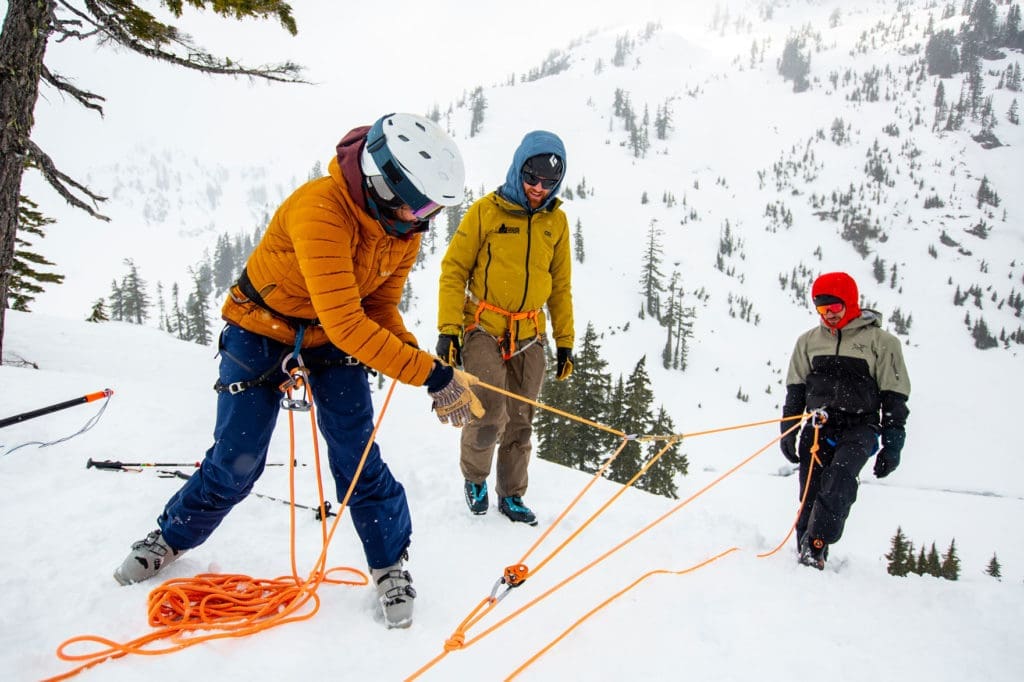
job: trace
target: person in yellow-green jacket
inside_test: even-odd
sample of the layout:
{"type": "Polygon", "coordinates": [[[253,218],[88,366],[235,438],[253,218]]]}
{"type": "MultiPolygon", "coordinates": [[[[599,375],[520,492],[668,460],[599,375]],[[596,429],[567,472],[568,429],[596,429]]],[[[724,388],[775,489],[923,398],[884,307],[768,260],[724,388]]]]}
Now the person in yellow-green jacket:
{"type": "MultiPolygon", "coordinates": [[[[570,230],[558,194],[565,178],[566,154],[562,139],[549,131],[528,132],[515,152],[504,185],[473,203],[465,214],[443,257],[439,284],[438,355],[452,366],[460,366],[483,382],[533,400],[539,395],[546,370],[547,323],[546,306],[557,356],[556,378],[563,381],[572,374],[574,333],[571,282],[570,230]]],[[[513,521],[536,525],[536,514],[522,502],[527,486],[534,409],[531,404],[482,388],[477,391],[486,415],[467,424],[462,430],[460,462],[467,505],[473,514],[485,514],[490,506],[487,484],[497,444],[496,488],[499,511],[513,521]]]]}

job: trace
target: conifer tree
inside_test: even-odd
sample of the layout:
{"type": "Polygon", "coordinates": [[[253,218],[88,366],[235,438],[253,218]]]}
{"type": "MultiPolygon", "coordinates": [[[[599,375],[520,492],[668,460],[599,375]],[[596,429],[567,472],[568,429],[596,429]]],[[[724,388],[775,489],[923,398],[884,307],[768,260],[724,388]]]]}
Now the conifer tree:
{"type": "Polygon", "coordinates": [[[116,280],[112,280],[111,285],[111,289],[109,297],[110,301],[110,319],[117,321],[122,321],[125,319],[124,312],[123,297],[121,289],[116,280]]]}
{"type": "MultiPolygon", "coordinates": [[[[653,393],[650,386],[650,379],[646,369],[646,356],[642,356],[623,386],[621,399],[621,411],[618,417],[618,428],[628,434],[643,435],[650,433],[654,415],[652,411],[653,393]]],[[[626,483],[639,472],[646,458],[641,445],[635,440],[631,440],[612,464],[609,474],[611,479],[620,483],[626,483]]]]}
{"type": "MultiPolygon", "coordinates": [[[[612,391],[611,375],[606,372],[607,363],[602,356],[597,333],[592,322],[588,324],[574,361],[574,372],[569,381],[574,389],[574,398],[571,404],[574,413],[597,423],[606,424],[614,418],[609,412],[609,401],[612,391]]],[[[574,422],[572,441],[577,458],[574,467],[589,472],[595,472],[614,449],[614,437],[593,427],[574,422]]]]}
{"type": "Polygon", "coordinates": [[[940,576],[948,580],[958,580],[960,573],[960,560],[956,553],[955,539],[953,539],[949,547],[943,556],[940,568],[940,576]]]}
{"type": "Polygon", "coordinates": [[[999,580],[1001,579],[1001,566],[997,558],[996,553],[994,553],[986,569],[986,574],[999,580]]]}
{"type": "MultiPolygon", "coordinates": [[[[673,442],[658,460],[636,484],[637,488],[673,499],[678,499],[677,488],[674,478],[676,474],[685,475],[688,469],[688,462],[686,456],[680,452],[681,446],[680,442],[673,442]]],[[[657,435],[675,435],[675,426],[665,407],[661,405],[650,427],[650,433],[657,435]]],[[[655,441],[647,446],[647,459],[648,461],[668,445],[668,441],[655,441]]]]}
{"type": "Polygon", "coordinates": [[[200,345],[209,345],[212,340],[212,332],[208,318],[210,299],[211,274],[208,265],[204,264],[197,268],[189,268],[189,273],[192,279],[193,288],[186,300],[186,307],[185,314],[191,340],[200,345]]]}
{"type": "Polygon", "coordinates": [[[470,137],[475,137],[481,130],[484,119],[484,113],[487,107],[486,99],[483,93],[482,86],[478,86],[472,93],[470,106],[471,110],[470,133],[470,137]]]}
{"type": "Polygon", "coordinates": [[[906,576],[911,570],[910,565],[913,555],[913,549],[912,545],[903,534],[901,527],[898,527],[896,533],[891,540],[891,547],[889,552],[885,556],[888,561],[887,571],[890,575],[897,576],[906,576]]]}
{"type": "Polygon", "coordinates": [[[658,227],[656,218],[652,218],[649,225],[645,247],[642,259],[642,266],[640,283],[642,293],[644,297],[644,307],[648,315],[656,319],[660,319],[660,295],[664,290],[663,275],[660,269],[663,256],[663,248],[661,242],[662,231],[658,227]]]}
{"type": "Polygon", "coordinates": [[[214,251],[212,268],[214,293],[226,292],[234,282],[237,276],[236,269],[237,258],[229,236],[225,232],[218,238],[214,251]]]}
{"type": "Polygon", "coordinates": [[[189,341],[193,340],[189,332],[187,319],[180,298],[180,288],[177,282],[172,285],[171,296],[171,306],[168,317],[167,331],[180,339],[189,341]]]}
{"type": "Polygon", "coordinates": [[[927,556],[924,568],[924,572],[931,576],[940,577],[942,576],[942,563],[934,542],[933,542],[927,556]]]}
{"type": "Polygon", "coordinates": [[[573,253],[577,262],[582,264],[585,260],[584,238],[581,221],[578,217],[573,235],[573,253]]]}
{"type": "Polygon", "coordinates": [[[15,236],[16,245],[8,287],[8,305],[11,309],[28,312],[30,303],[34,300],[36,294],[42,293],[44,284],[51,283],[60,285],[63,281],[65,275],[35,269],[44,266],[55,265],[43,256],[27,249],[32,246],[20,233],[26,233],[35,235],[41,238],[45,236],[44,227],[54,223],[54,219],[41,215],[36,204],[24,196],[19,196],[19,234],[15,236]]]}
{"type": "Polygon", "coordinates": [[[917,559],[914,563],[914,565],[911,569],[912,572],[918,575],[924,575],[927,571],[928,558],[926,552],[924,544],[922,544],[919,551],[917,559]]]}
{"type": "MultiPolygon", "coordinates": [[[[597,423],[605,423],[608,417],[608,403],[611,393],[611,378],[605,371],[607,364],[601,357],[593,324],[588,324],[582,343],[574,360],[574,372],[568,381],[561,382],[554,380],[555,362],[548,362],[549,373],[541,394],[541,402],[597,423]]],[[[586,424],[565,418],[542,409],[534,422],[538,440],[538,456],[588,473],[595,472],[610,453],[612,438],[607,433],[586,424]]]]}
{"type": "Polygon", "coordinates": [[[789,37],[786,42],[778,67],[778,71],[784,79],[793,81],[793,91],[798,93],[806,90],[811,86],[807,79],[810,69],[810,54],[804,55],[802,51],[804,41],[798,37],[789,37]]]}
{"type": "Polygon", "coordinates": [[[122,318],[126,321],[141,325],[149,318],[148,310],[151,305],[151,298],[146,290],[147,282],[140,276],[138,268],[133,259],[127,258],[123,262],[128,268],[128,272],[122,279],[120,287],[122,314],[122,318]]]}
{"type": "Polygon", "coordinates": [[[104,299],[100,298],[95,301],[91,309],[90,315],[86,319],[86,321],[96,323],[108,321],[110,319],[106,311],[104,299]]]}

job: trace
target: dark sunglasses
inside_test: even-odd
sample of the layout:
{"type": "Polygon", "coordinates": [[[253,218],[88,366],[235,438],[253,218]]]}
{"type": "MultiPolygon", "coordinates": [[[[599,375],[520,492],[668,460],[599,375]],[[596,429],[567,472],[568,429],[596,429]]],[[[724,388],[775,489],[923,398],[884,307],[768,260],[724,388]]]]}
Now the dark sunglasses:
{"type": "Polygon", "coordinates": [[[559,181],[558,179],[543,178],[524,168],[521,174],[521,178],[524,183],[530,186],[534,186],[539,183],[544,190],[552,190],[559,181]]]}
{"type": "Polygon", "coordinates": [[[824,315],[829,312],[838,314],[845,308],[845,304],[840,302],[816,306],[816,309],[820,315],[824,315]]]}

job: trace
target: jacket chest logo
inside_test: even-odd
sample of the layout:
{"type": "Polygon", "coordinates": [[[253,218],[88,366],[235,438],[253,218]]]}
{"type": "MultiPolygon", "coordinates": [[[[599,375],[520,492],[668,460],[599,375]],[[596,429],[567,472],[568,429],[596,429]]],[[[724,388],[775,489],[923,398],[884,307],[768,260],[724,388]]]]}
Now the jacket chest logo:
{"type": "Polygon", "coordinates": [[[516,226],[507,226],[503,222],[496,232],[499,234],[520,234],[520,227],[516,226]]]}

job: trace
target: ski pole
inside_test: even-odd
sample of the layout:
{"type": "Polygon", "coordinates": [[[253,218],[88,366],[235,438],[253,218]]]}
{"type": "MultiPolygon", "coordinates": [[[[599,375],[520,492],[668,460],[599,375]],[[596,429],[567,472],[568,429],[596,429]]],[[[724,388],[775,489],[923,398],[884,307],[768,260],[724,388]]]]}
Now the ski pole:
{"type": "Polygon", "coordinates": [[[101,391],[92,393],[73,399],[9,417],[0,419],[0,428],[1,428],[30,419],[48,414],[74,406],[94,401],[105,397],[109,398],[113,393],[112,389],[107,388],[101,391]]]}
{"type": "MultiPolygon", "coordinates": [[[[129,468],[150,467],[169,467],[198,468],[202,462],[179,462],[175,463],[169,462],[159,463],[137,462],[126,462],[107,460],[101,461],[93,460],[91,457],[87,462],[87,468],[94,468],[106,470],[120,470],[129,468]]],[[[288,463],[266,463],[265,466],[286,466],[288,463]]],[[[305,464],[301,464],[296,463],[296,466],[305,466],[305,464]]]]}
{"type": "MultiPolygon", "coordinates": [[[[306,505],[299,503],[293,503],[289,500],[255,492],[251,492],[248,494],[264,499],[289,505],[293,504],[297,508],[313,511],[317,521],[322,519],[320,507],[306,505]]],[[[157,476],[165,478],[179,478],[187,480],[192,476],[180,471],[158,471],[157,476]]],[[[323,507],[327,517],[336,516],[336,512],[331,512],[331,501],[324,500],[323,507]]]]}

